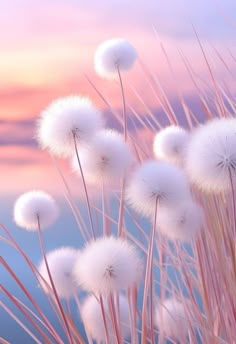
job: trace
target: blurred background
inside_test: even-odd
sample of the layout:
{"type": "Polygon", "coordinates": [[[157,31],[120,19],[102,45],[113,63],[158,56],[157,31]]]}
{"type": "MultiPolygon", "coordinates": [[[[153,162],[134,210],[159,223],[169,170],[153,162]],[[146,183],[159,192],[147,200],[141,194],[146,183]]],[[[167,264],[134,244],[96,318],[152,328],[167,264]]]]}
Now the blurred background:
{"type": "MultiPolygon", "coordinates": [[[[146,111],[145,107],[132,90],[133,86],[141,94],[144,101],[159,117],[163,114],[157,99],[148,87],[141,66],[142,61],[157,76],[176,111],[178,111],[178,95],[183,95],[188,105],[200,116],[202,111],[197,95],[197,90],[189,75],[183,60],[182,55],[192,68],[195,79],[201,84],[212,82],[196,36],[196,31],[215,77],[234,95],[235,91],[236,55],[236,2],[232,0],[178,0],[146,0],[85,0],[6,0],[0,1],[0,199],[0,222],[5,224],[36,264],[40,261],[40,252],[36,235],[22,231],[15,226],[12,219],[12,210],[15,198],[23,192],[33,189],[43,189],[53,194],[59,201],[62,213],[61,219],[54,228],[45,233],[45,243],[48,250],[61,245],[71,244],[80,247],[82,243],[70,210],[63,198],[63,186],[48,154],[40,150],[35,140],[37,119],[43,109],[55,98],[77,93],[91,97],[96,105],[104,111],[109,123],[114,125],[104,104],[87,80],[86,75],[109,100],[113,108],[119,111],[121,106],[120,90],[116,81],[105,81],[96,76],[93,67],[93,57],[97,46],[105,40],[115,37],[125,38],[136,47],[140,59],[132,71],[124,76],[125,91],[130,106],[134,107],[140,116],[145,116],[146,111]]],[[[14,270],[25,282],[33,294],[40,300],[39,290],[16,252],[0,241],[0,252],[14,270]]],[[[15,344],[32,342],[9,317],[0,308],[0,335],[15,344]]],[[[74,194],[79,195],[79,183],[70,170],[70,163],[62,161],[59,163],[73,188],[74,194]]],[[[0,265],[0,282],[15,294],[20,295],[12,280],[0,265]]],[[[143,129],[139,135],[149,135],[143,129]]]]}

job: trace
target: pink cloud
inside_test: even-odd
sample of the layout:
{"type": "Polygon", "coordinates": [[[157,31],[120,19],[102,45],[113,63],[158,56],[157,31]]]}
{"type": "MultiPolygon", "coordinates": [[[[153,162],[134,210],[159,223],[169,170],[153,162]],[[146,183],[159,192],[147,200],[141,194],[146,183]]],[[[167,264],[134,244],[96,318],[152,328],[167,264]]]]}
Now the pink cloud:
{"type": "MultiPolygon", "coordinates": [[[[201,89],[207,85],[212,86],[208,71],[190,23],[191,19],[198,30],[216,79],[226,83],[230,91],[235,89],[234,79],[230,73],[235,74],[235,62],[228,52],[228,48],[236,56],[232,42],[232,26],[220,13],[219,8],[234,21],[235,2],[230,0],[223,6],[219,0],[206,2],[202,0],[194,3],[186,0],[177,1],[173,0],[159,1],[103,0],[99,1],[89,0],[85,2],[74,0],[43,0],[36,2],[29,0],[13,0],[0,2],[0,29],[1,51],[0,73],[1,77],[0,96],[0,119],[8,122],[0,122],[1,142],[6,146],[0,146],[1,176],[1,193],[23,192],[32,188],[42,188],[58,194],[63,194],[63,187],[48,155],[31,145],[34,134],[34,125],[40,113],[53,99],[74,93],[89,95],[98,107],[106,109],[104,103],[85,78],[84,74],[89,76],[114,109],[121,109],[121,95],[118,82],[103,80],[96,76],[93,67],[93,57],[96,47],[105,39],[122,36],[130,41],[136,48],[141,59],[151,71],[169,97],[178,97],[178,91],[185,95],[197,93],[179,53],[180,49],[193,69],[195,80],[201,89]],[[173,76],[163,51],[163,45],[174,71],[173,76]],[[24,119],[31,120],[31,126],[23,126],[18,122],[24,119]],[[220,58],[208,43],[213,44],[221,54],[220,58]],[[158,30],[161,40],[154,35],[153,26],[158,30]]],[[[150,82],[137,62],[134,69],[123,77],[128,107],[133,107],[139,116],[147,114],[147,108],[160,110],[161,89],[150,82]]],[[[63,162],[62,167],[69,179],[70,185],[77,185],[76,194],[80,188],[78,180],[70,171],[69,162],[63,162]]],[[[149,129],[141,130],[137,134],[140,140],[151,147],[153,133],[149,129]]]]}
{"type": "MultiPolygon", "coordinates": [[[[161,1],[151,0],[147,2],[140,0],[133,1],[129,0],[103,0],[99,1],[89,0],[85,1],[45,0],[38,2],[33,2],[29,0],[13,0],[10,2],[3,2],[0,4],[1,14],[0,28],[4,28],[4,36],[5,38],[10,37],[16,44],[22,36],[34,38],[37,42],[42,35],[46,41],[49,36],[71,37],[73,34],[77,34],[78,40],[81,40],[88,44],[87,38],[89,33],[98,32],[104,36],[108,34],[115,35],[125,32],[129,36],[132,31],[139,32],[150,32],[155,25],[163,35],[174,38],[192,38],[194,37],[190,21],[201,31],[204,37],[220,39],[230,37],[235,37],[229,20],[224,17],[230,18],[233,23],[236,21],[235,14],[236,6],[234,0],[229,0],[222,4],[222,0],[210,1],[199,0],[195,2],[191,2],[187,0],[169,0],[161,1]],[[6,31],[9,35],[5,35],[6,31]]],[[[34,41],[30,42],[34,45],[34,41]]]]}
{"type": "MultiPolygon", "coordinates": [[[[62,182],[48,154],[37,148],[22,146],[0,146],[1,176],[1,194],[14,194],[33,189],[43,189],[56,194],[63,195],[63,190],[64,190],[62,182]]],[[[65,174],[66,172],[69,180],[69,181],[73,180],[71,172],[70,173],[69,163],[63,162],[59,162],[65,174]]]]}
{"type": "MultiPolygon", "coordinates": [[[[107,82],[98,78],[93,71],[93,55],[97,45],[102,41],[113,36],[124,36],[134,44],[141,58],[157,76],[167,93],[172,95],[176,93],[176,87],[184,93],[190,93],[194,91],[194,87],[178,54],[178,49],[182,50],[190,62],[199,78],[209,79],[206,66],[196,42],[190,23],[187,19],[187,13],[194,14],[197,23],[202,26],[201,30],[207,34],[212,26],[216,29],[217,46],[223,51],[223,57],[229,68],[233,70],[233,60],[227,56],[227,40],[222,40],[220,28],[228,27],[229,23],[225,21],[217,10],[217,4],[200,1],[190,6],[188,1],[181,0],[176,7],[176,1],[172,0],[158,2],[153,0],[147,3],[142,0],[134,2],[124,0],[116,1],[105,0],[97,2],[90,0],[80,4],[76,1],[47,1],[43,0],[38,4],[28,0],[14,0],[10,2],[1,2],[0,7],[0,36],[2,43],[2,48],[0,69],[2,88],[0,92],[1,103],[0,110],[0,118],[7,118],[11,119],[35,117],[53,98],[72,93],[83,93],[91,96],[99,106],[103,106],[101,100],[84,79],[84,73],[88,74],[108,99],[114,107],[120,107],[121,101],[119,88],[116,83],[107,82]],[[163,54],[159,41],[155,36],[152,25],[156,27],[160,33],[173,68],[175,72],[175,79],[171,73],[163,54]],[[221,22],[221,26],[208,23],[212,16],[216,22],[221,22]],[[185,33],[191,32],[189,36],[179,34],[184,29],[185,33]],[[188,21],[188,29],[184,26],[188,21]]],[[[143,86],[148,84],[138,66],[124,78],[126,83],[126,92],[131,106],[137,106],[139,111],[143,111],[144,108],[129,89],[128,84],[132,84],[144,97],[145,102],[151,107],[158,107],[158,102],[151,89],[143,86]]],[[[226,69],[218,58],[210,50],[211,64],[220,78],[228,77],[226,69]]],[[[234,3],[230,0],[224,10],[229,15],[234,7],[234,3]]]]}
{"type": "MultiPolygon", "coordinates": [[[[1,197],[8,195],[14,195],[37,189],[46,191],[63,199],[66,193],[66,189],[61,177],[54,165],[52,160],[47,152],[42,151],[38,148],[22,146],[16,145],[18,146],[11,145],[13,146],[0,146],[1,176],[0,185],[1,193],[1,197]]],[[[76,174],[72,172],[70,161],[57,160],[56,162],[64,176],[71,192],[75,199],[84,199],[84,193],[81,179],[76,174]]],[[[95,188],[88,185],[89,194],[94,201],[96,198],[97,192],[101,192],[95,188]]]]}

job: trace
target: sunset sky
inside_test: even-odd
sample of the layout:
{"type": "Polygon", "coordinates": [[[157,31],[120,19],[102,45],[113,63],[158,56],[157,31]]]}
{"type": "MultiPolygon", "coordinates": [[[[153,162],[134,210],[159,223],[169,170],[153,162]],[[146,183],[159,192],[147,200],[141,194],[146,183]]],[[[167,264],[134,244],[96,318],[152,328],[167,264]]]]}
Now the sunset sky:
{"type": "MultiPolygon", "coordinates": [[[[163,119],[164,113],[159,101],[153,91],[142,68],[143,63],[155,76],[177,112],[181,110],[178,97],[183,96],[196,117],[200,117],[203,111],[198,100],[196,86],[190,77],[183,60],[192,71],[197,87],[201,88],[207,85],[213,89],[212,81],[197,39],[196,32],[202,45],[214,77],[227,94],[235,95],[236,59],[236,0],[0,0],[0,203],[0,222],[6,226],[35,264],[38,264],[41,258],[37,235],[24,231],[16,226],[13,221],[13,205],[15,200],[21,193],[34,189],[41,189],[53,194],[60,204],[60,219],[50,231],[46,232],[44,238],[46,251],[62,245],[82,246],[82,240],[70,209],[63,197],[63,185],[48,153],[39,149],[35,139],[37,120],[42,110],[54,99],[72,94],[88,95],[105,114],[108,124],[114,125],[108,110],[85,76],[89,77],[99,90],[109,101],[114,110],[122,115],[122,107],[120,89],[117,80],[111,81],[103,80],[95,74],[93,66],[93,57],[97,46],[104,41],[116,37],[126,38],[137,50],[139,59],[131,71],[123,75],[124,86],[128,110],[132,107],[143,119],[149,110],[163,119]],[[137,95],[141,95],[141,101],[137,95]]],[[[16,250],[0,240],[0,252],[21,278],[42,307],[47,307],[39,289],[16,250]]],[[[0,334],[14,344],[22,343],[31,344],[32,342],[24,332],[0,307],[0,334]]],[[[78,195],[81,190],[78,179],[72,174],[69,161],[58,161],[74,194],[78,195]]],[[[0,264],[1,282],[16,296],[22,297],[22,294],[7,272],[0,264]]],[[[141,143],[150,134],[138,127],[138,139],[141,143]]],[[[53,313],[50,321],[55,321],[53,313]]],[[[127,223],[131,229],[133,223],[127,223]]],[[[82,214],[85,208],[81,207],[82,214]]]]}
{"type": "MultiPolygon", "coordinates": [[[[120,91],[116,82],[105,81],[96,76],[93,69],[93,57],[96,47],[105,40],[115,37],[124,37],[136,47],[140,58],[159,78],[170,98],[176,98],[176,86],[187,97],[194,97],[196,90],[179,55],[180,50],[188,60],[199,78],[210,79],[192,26],[194,26],[201,40],[215,75],[233,90],[235,86],[235,74],[236,43],[235,39],[236,21],[236,4],[234,0],[195,0],[191,1],[185,0],[146,1],[142,0],[100,0],[40,0],[10,0],[0,2],[0,37],[1,47],[0,70],[1,79],[0,88],[0,153],[1,169],[0,188],[2,193],[17,193],[34,188],[45,188],[56,192],[60,184],[47,153],[40,151],[34,140],[36,121],[41,111],[55,98],[74,93],[89,95],[97,106],[105,110],[104,105],[85,78],[85,74],[89,76],[111,103],[114,108],[120,109],[120,91]],[[165,47],[175,73],[174,83],[160,45],[165,47]]],[[[145,114],[144,108],[128,87],[133,86],[139,91],[150,108],[159,110],[159,104],[151,92],[147,91],[146,82],[140,66],[137,62],[134,69],[124,76],[128,101],[141,114],[145,114]]]]}

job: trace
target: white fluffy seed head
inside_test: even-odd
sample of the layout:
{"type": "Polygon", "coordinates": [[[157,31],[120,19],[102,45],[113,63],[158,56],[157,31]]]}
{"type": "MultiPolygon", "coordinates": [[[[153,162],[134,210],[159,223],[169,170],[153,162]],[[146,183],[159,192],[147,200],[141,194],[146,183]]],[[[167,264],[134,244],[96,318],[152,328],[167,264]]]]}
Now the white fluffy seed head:
{"type": "MultiPolygon", "coordinates": [[[[81,316],[87,332],[97,343],[105,342],[105,333],[103,320],[100,302],[92,295],[87,297],[82,306],[81,311],[81,316]]],[[[121,334],[124,340],[129,337],[130,333],[129,308],[127,299],[123,295],[119,295],[119,307],[121,327],[121,334]]],[[[111,321],[109,314],[109,307],[105,299],[103,302],[106,316],[106,321],[108,330],[109,338],[109,343],[116,343],[111,321]]],[[[115,306],[118,313],[117,302],[115,302],[115,306]]]]}
{"type": "Polygon", "coordinates": [[[184,306],[183,304],[174,298],[170,298],[165,300],[163,304],[158,306],[155,313],[155,320],[157,328],[164,332],[165,336],[174,339],[179,339],[187,336],[189,328],[189,323],[184,306]]]}
{"type": "Polygon", "coordinates": [[[73,134],[76,136],[76,141],[78,145],[83,144],[89,140],[94,135],[96,131],[102,129],[104,122],[100,111],[96,109],[92,103],[88,98],[75,95],[76,96],[69,96],[55,100],[42,112],[41,117],[38,123],[38,131],[37,135],[39,143],[43,149],[48,149],[51,153],[61,157],[66,157],[70,156],[75,152],[73,134]]]}
{"type": "Polygon", "coordinates": [[[161,207],[158,211],[157,222],[158,230],[164,235],[170,239],[174,240],[189,241],[194,239],[201,230],[204,224],[204,218],[202,209],[199,205],[192,201],[188,200],[174,206],[165,207],[161,207]]]}
{"type": "Polygon", "coordinates": [[[16,201],[14,207],[14,219],[17,225],[30,231],[38,231],[38,221],[39,219],[41,230],[49,226],[54,223],[57,218],[59,214],[58,208],[56,203],[54,199],[48,194],[42,191],[36,190],[22,194],[16,201]]]}
{"type": "Polygon", "coordinates": [[[157,158],[169,161],[175,163],[179,164],[183,161],[185,149],[189,139],[189,135],[187,131],[181,127],[172,125],[165,128],[157,133],[154,140],[153,147],[154,153],[157,158]]]}
{"type": "Polygon", "coordinates": [[[95,53],[94,61],[95,69],[98,75],[102,77],[109,78],[113,78],[117,76],[117,66],[120,71],[128,71],[133,65],[137,57],[137,54],[135,49],[130,43],[123,39],[118,38],[109,40],[108,40],[101,44],[97,49],[95,53]]]}
{"type": "Polygon", "coordinates": [[[168,162],[149,160],[136,169],[129,182],[126,192],[127,203],[135,210],[142,215],[153,218],[157,201],[159,206],[163,206],[174,205],[178,202],[184,199],[189,199],[190,193],[188,183],[185,175],[182,170],[168,162]]]}
{"type": "Polygon", "coordinates": [[[236,177],[236,119],[228,118],[221,118],[212,120],[201,126],[196,129],[192,136],[186,152],[186,167],[190,180],[198,187],[204,191],[216,193],[227,191],[230,187],[230,175],[231,173],[233,183],[235,183],[236,177]]]}
{"type": "Polygon", "coordinates": [[[75,278],[80,286],[85,290],[96,293],[108,293],[117,291],[131,287],[139,283],[142,273],[142,261],[136,248],[127,241],[122,239],[113,237],[103,237],[87,244],[87,245],[83,250],[77,260],[74,271],[75,278]]]}
{"type": "MultiPolygon", "coordinates": [[[[74,297],[78,291],[78,287],[74,279],[73,273],[73,268],[77,258],[79,251],[71,247],[62,247],[52,251],[47,254],[47,259],[51,276],[58,295],[61,298],[68,299],[74,297]]],[[[46,293],[52,293],[50,280],[44,259],[40,264],[38,269],[40,273],[46,282],[46,284],[42,279],[41,286],[46,293]]]]}
{"type": "MultiPolygon", "coordinates": [[[[79,152],[79,156],[81,163],[83,172],[87,180],[92,183],[98,183],[118,180],[125,175],[127,171],[134,159],[129,147],[125,142],[121,134],[113,130],[104,129],[98,132],[90,142],[87,147],[82,148],[79,152]]],[[[75,171],[80,173],[79,166],[76,155],[75,155],[72,163],[75,171]]]]}

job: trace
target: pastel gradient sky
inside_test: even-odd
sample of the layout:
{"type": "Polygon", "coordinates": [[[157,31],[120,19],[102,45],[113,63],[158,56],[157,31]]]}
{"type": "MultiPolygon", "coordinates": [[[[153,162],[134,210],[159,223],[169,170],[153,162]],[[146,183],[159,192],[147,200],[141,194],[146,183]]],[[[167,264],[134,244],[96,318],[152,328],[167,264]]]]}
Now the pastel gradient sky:
{"type": "MultiPolygon", "coordinates": [[[[235,85],[235,60],[236,0],[147,0],[85,0],[9,0],[0,2],[0,38],[1,46],[0,69],[1,80],[0,87],[0,155],[1,169],[0,188],[2,193],[16,193],[33,188],[45,188],[55,192],[59,189],[60,181],[55,175],[55,171],[47,154],[40,151],[34,141],[36,119],[44,107],[55,98],[73,93],[89,94],[100,108],[105,106],[84,77],[86,73],[111,102],[112,107],[120,109],[120,92],[116,82],[110,82],[99,79],[93,71],[93,54],[98,44],[107,39],[114,37],[124,37],[136,47],[140,57],[159,78],[169,96],[174,98],[176,94],[176,84],[181,92],[188,97],[193,97],[195,90],[179,54],[181,50],[188,59],[199,77],[208,79],[207,70],[193,31],[192,23],[196,29],[203,44],[215,75],[233,89],[235,85]],[[175,82],[171,76],[169,67],[163,55],[160,42],[164,44],[175,73],[175,82]]],[[[128,88],[133,85],[142,95],[151,108],[159,110],[159,104],[151,92],[147,92],[144,77],[139,65],[137,63],[133,70],[124,77],[129,103],[136,108],[139,113],[145,113],[144,108],[128,88]]]]}

